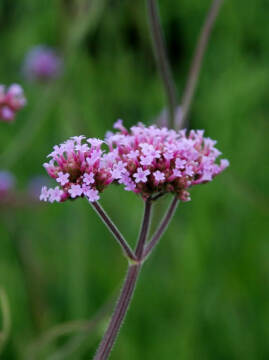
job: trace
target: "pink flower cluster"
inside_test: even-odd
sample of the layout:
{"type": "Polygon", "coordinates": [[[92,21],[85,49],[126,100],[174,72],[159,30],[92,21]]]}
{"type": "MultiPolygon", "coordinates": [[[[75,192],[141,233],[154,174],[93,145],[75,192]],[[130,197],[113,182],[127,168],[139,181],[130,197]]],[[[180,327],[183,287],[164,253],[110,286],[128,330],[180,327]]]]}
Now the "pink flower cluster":
{"type": "Polygon", "coordinates": [[[54,188],[48,188],[44,186],[41,191],[40,200],[52,202],[59,202],[70,198],[73,199],[77,197],[85,197],[92,202],[99,200],[99,193],[113,181],[110,169],[107,166],[105,156],[101,147],[103,141],[95,138],[90,138],[85,141],[85,136],[75,136],[62,144],[54,146],[53,152],[47,156],[51,158],[50,163],[45,163],[44,166],[49,175],[57,181],[58,185],[54,188]]]}
{"type": "Polygon", "coordinates": [[[96,201],[99,197],[99,193],[112,182],[124,185],[125,190],[140,194],[144,199],[157,195],[168,193],[175,193],[181,201],[190,201],[190,195],[187,189],[194,185],[209,182],[229,165],[228,160],[222,159],[218,165],[215,161],[221,153],[215,146],[216,141],[204,137],[202,130],[191,130],[188,135],[186,130],[177,131],[153,126],[146,127],[142,123],[132,127],[129,132],[123,125],[119,119],[114,126],[119,132],[107,134],[105,142],[108,146],[108,151],[104,153],[101,149],[102,140],[88,138],[87,142],[92,146],[81,142],[85,137],[81,136],[72,138],[60,146],[55,146],[53,152],[49,155],[53,159],[45,167],[49,175],[54,178],[60,185],[54,189],[43,187],[40,199],[47,201],[62,201],[68,198],[74,198],[80,196],[85,196],[91,201],[96,201]]]}
{"type": "Polygon", "coordinates": [[[191,186],[211,181],[214,177],[225,169],[229,164],[228,160],[222,159],[218,165],[216,162],[217,157],[221,154],[219,150],[215,148],[216,141],[204,137],[202,130],[193,131],[192,129],[188,135],[186,130],[177,131],[167,129],[166,127],[158,128],[154,125],[147,127],[141,124],[132,127],[129,133],[119,119],[114,126],[119,131],[115,134],[108,134],[107,139],[111,156],[114,159],[113,170],[117,172],[116,180],[125,185],[125,189],[141,194],[143,198],[147,198],[154,194],[170,192],[176,194],[181,201],[187,201],[191,199],[187,190],[191,186]]]}
{"type": "Polygon", "coordinates": [[[26,99],[25,99],[23,90],[21,86],[17,84],[12,84],[7,90],[4,85],[0,85],[0,120],[4,121],[5,122],[13,122],[15,118],[15,114],[22,108],[24,107],[26,103],[26,99]]]}

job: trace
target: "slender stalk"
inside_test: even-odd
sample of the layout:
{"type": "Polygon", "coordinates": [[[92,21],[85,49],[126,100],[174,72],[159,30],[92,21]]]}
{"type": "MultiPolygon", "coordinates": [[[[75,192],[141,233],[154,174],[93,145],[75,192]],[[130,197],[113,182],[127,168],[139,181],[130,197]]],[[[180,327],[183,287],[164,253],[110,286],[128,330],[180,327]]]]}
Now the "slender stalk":
{"type": "Polygon", "coordinates": [[[145,200],[145,209],[140,232],[135,253],[136,259],[136,263],[129,265],[129,268],[127,274],[119,299],[107,330],[100,344],[96,354],[93,360],[104,360],[108,358],[113,346],[122,323],[124,319],[131,301],[135,288],[136,283],[142,264],[140,260],[142,256],[145,242],[146,242],[150,222],[152,203],[151,199],[145,200]]]}
{"type": "Polygon", "coordinates": [[[146,241],[150,223],[151,211],[152,207],[152,203],[150,199],[149,199],[145,201],[145,206],[143,219],[141,227],[140,234],[135,253],[137,259],[140,260],[143,253],[144,247],[146,241]]]}
{"type": "Polygon", "coordinates": [[[174,214],[179,201],[175,196],[169,207],[160,225],[153,236],[151,240],[146,246],[143,253],[142,259],[144,260],[152,251],[155,246],[156,246],[167,227],[172,218],[174,214]]]}
{"type": "Polygon", "coordinates": [[[113,235],[116,240],[121,247],[126,257],[131,260],[136,261],[136,256],[133,251],[130,247],[125,239],[116,226],[112,221],[98,202],[93,202],[95,203],[91,203],[92,206],[104,223],[113,235]]]}
{"type": "Polygon", "coordinates": [[[148,15],[153,47],[154,49],[155,57],[160,76],[163,82],[164,87],[166,94],[168,106],[169,119],[170,127],[174,126],[175,116],[175,111],[177,104],[176,88],[173,80],[172,73],[170,67],[168,58],[166,52],[164,38],[160,22],[160,18],[156,2],[156,0],[147,0],[148,15]]]}
{"type": "Polygon", "coordinates": [[[222,4],[224,0],[213,0],[210,8],[208,12],[204,23],[201,29],[200,33],[194,54],[186,84],[185,89],[183,93],[182,100],[182,110],[181,127],[182,127],[187,118],[196,87],[199,76],[202,63],[205,52],[212,30],[213,26],[222,4]]]}
{"type": "Polygon", "coordinates": [[[121,325],[125,317],[135,289],[136,281],[137,281],[141,266],[141,264],[136,264],[134,265],[130,265],[127,274],[120,296],[113,315],[108,328],[102,340],[95,356],[93,360],[106,360],[109,356],[118,333],[121,325]]]}
{"type": "Polygon", "coordinates": [[[158,193],[154,196],[151,197],[151,200],[154,201],[155,201],[165,195],[165,193],[164,192],[160,192],[158,193]]]}

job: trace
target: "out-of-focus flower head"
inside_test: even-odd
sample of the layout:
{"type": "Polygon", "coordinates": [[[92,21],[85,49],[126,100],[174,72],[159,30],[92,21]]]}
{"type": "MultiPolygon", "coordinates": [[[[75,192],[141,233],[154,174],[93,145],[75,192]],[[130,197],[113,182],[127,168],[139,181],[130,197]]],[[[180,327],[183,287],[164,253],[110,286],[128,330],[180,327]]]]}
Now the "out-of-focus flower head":
{"type": "Polygon", "coordinates": [[[10,191],[14,189],[15,183],[15,178],[13,175],[13,174],[6,170],[0,170],[0,200],[2,199],[10,193],[10,191]]]}
{"type": "Polygon", "coordinates": [[[21,86],[17,84],[12,84],[11,86],[7,88],[3,85],[0,85],[0,121],[7,122],[13,122],[15,118],[16,113],[26,105],[26,101],[23,90],[21,86]]]}
{"type": "Polygon", "coordinates": [[[222,159],[219,164],[215,162],[221,153],[215,146],[216,142],[209,138],[204,137],[204,131],[200,130],[196,131],[192,130],[187,134],[186,130],[177,131],[168,129],[165,127],[159,128],[154,125],[147,127],[140,123],[136,126],[131,127],[129,132],[123,125],[122,120],[118,120],[113,127],[119,131],[114,134],[109,133],[106,139],[110,152],[108,157],[110,161],[109,165],[112,169],[112,176],[115,182],[124,184],[126,190],[141,194],[144,199],[156,194],[168,193],[168,192],[176,194],[181,201],[186,201],[190,200],[190,195],[187,189],[194,185],[209,182],[218,174],[224,170],[229,164],[228,160],[222,159]]]}
{"type": "Polygon", "coordinates": [[[35,81],[46,82],[58,78],[62,72],[63,64],[62,58],[59,56],[55,50],[47,46],[39,45],[34,47],[30,50],[26,56],[23,68],[23,71],[27,79],[31,81],[35,81]]]}
{"type": "Polygon", "coordinates": [[[47,188],[47,186],[42,187],[40,200],[52,202],[59,202],[64,201],[70,198],[73,199],[77,197],[85,197],[91,202],[99,200],[99,193],[103,191],[113,180],[107,159],[107,155],[103,154],[101,147],[103,141],[95,138],[90,138],[85,141],[85,136],[76,136],[69,139],[62,144],[54,146],[52,153],[47,156],[51,158],[49,162],[44,164],[45,169],[51,178],[55,179],[58,184],[55,188],[47,188]]]}

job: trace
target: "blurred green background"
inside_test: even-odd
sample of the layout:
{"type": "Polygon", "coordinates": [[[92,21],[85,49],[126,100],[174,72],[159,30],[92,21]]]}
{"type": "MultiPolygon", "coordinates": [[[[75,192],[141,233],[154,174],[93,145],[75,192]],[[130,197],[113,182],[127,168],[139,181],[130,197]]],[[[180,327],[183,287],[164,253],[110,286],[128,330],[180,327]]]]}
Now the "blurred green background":
{"type": "MultiPolygon", "coordinates": [[[[269,359],[268,224],[268,187],[269,47],[268,1],[260,0],[253,2],[226,0],[222,8],[211,38],[190,116],[190,127],[205,129],[208,136],[218,140],[218,146],[231,163],[231,167],[209,184],[192,189],[192,202],[180,205],[169,229],[151,258],[146,262],[130,309],[111,357],[112,360],[163,359],[200,360],[269,359]]],[[[20,195],[25,191],[32,177],[46,174],[42,166],[53,145],[61,143],[70,136],[83,134],[102,138],[120,116],[128,126],[140,121],[150,124],[165,106],[165,98],[152,53],[144,1],[91,0],[0,0],[0,84],[22,83],[28,100],[28,106],[19,113],[14,124],[0,123],[0,169],[10,169],[16,176],[20,195]],[[64,57],[65,72],[57,82],[45,85],[27,83],[20,72],[26,51],[36,44],[46,44],[59,50],[64,57]]],[[[86,201],[78,200],[59,204],[38,204],[0,207],[0,285],[8,297],[12,329],[0,358],[4,360],[30,360],[89,359],[93,355],[111,314],[104,306],[116,295],[128,266],[116,243],[86,201]],[[85,327],[85,321],[95,319],[92,329],[85,327]],[[104,312],[95,318],[100,309],[104,312]],[[59,331],[58,324],[65,324],[59,331]]],[[[170,58],[179,96],[183,90],[198,33],[210,4],[209,0],[160,1],[160,10],[170,58]]],[[[106,191],[102,197],[102,204],[131,243],[135,243],[142,213],[142,200],[116,187],[106,191]]],[[[162,200],[156,210],[156,217],[166,207],[166,201],[162,200]]]]}

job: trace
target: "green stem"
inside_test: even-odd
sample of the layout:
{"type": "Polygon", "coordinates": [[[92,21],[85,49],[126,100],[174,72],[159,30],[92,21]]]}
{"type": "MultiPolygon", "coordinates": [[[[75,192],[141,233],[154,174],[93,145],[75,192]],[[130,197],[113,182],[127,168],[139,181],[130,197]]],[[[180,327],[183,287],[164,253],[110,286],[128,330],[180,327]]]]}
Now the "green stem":
{"type": "Polygon", "coordinates": [[[169,123],[170,127],[175,126],[175,113],[177,105],[177,101],[176,88],[173,79],[168,58],[166,52],[165,43],[161,25],[160,22],[160,18],[156,2],[155,0],[147,0],[148,14],[149,23],[151,34],[153,47],[157,64],[158,70],[163,83],[167,99],[169,118],[169,123]]]}
{"type": "Polygon", "coordinates": [[[194,54],[186,84],[185,89],[183,93],[182,100],[182,115],[180,127],[183,127],[185,121],[186,121],[190,108],[195,91],[197,84],[200,72],[203,59],[212,30],[212,29],[221,6],[224,0],[213,0],[200,33],[194,54]]]}

